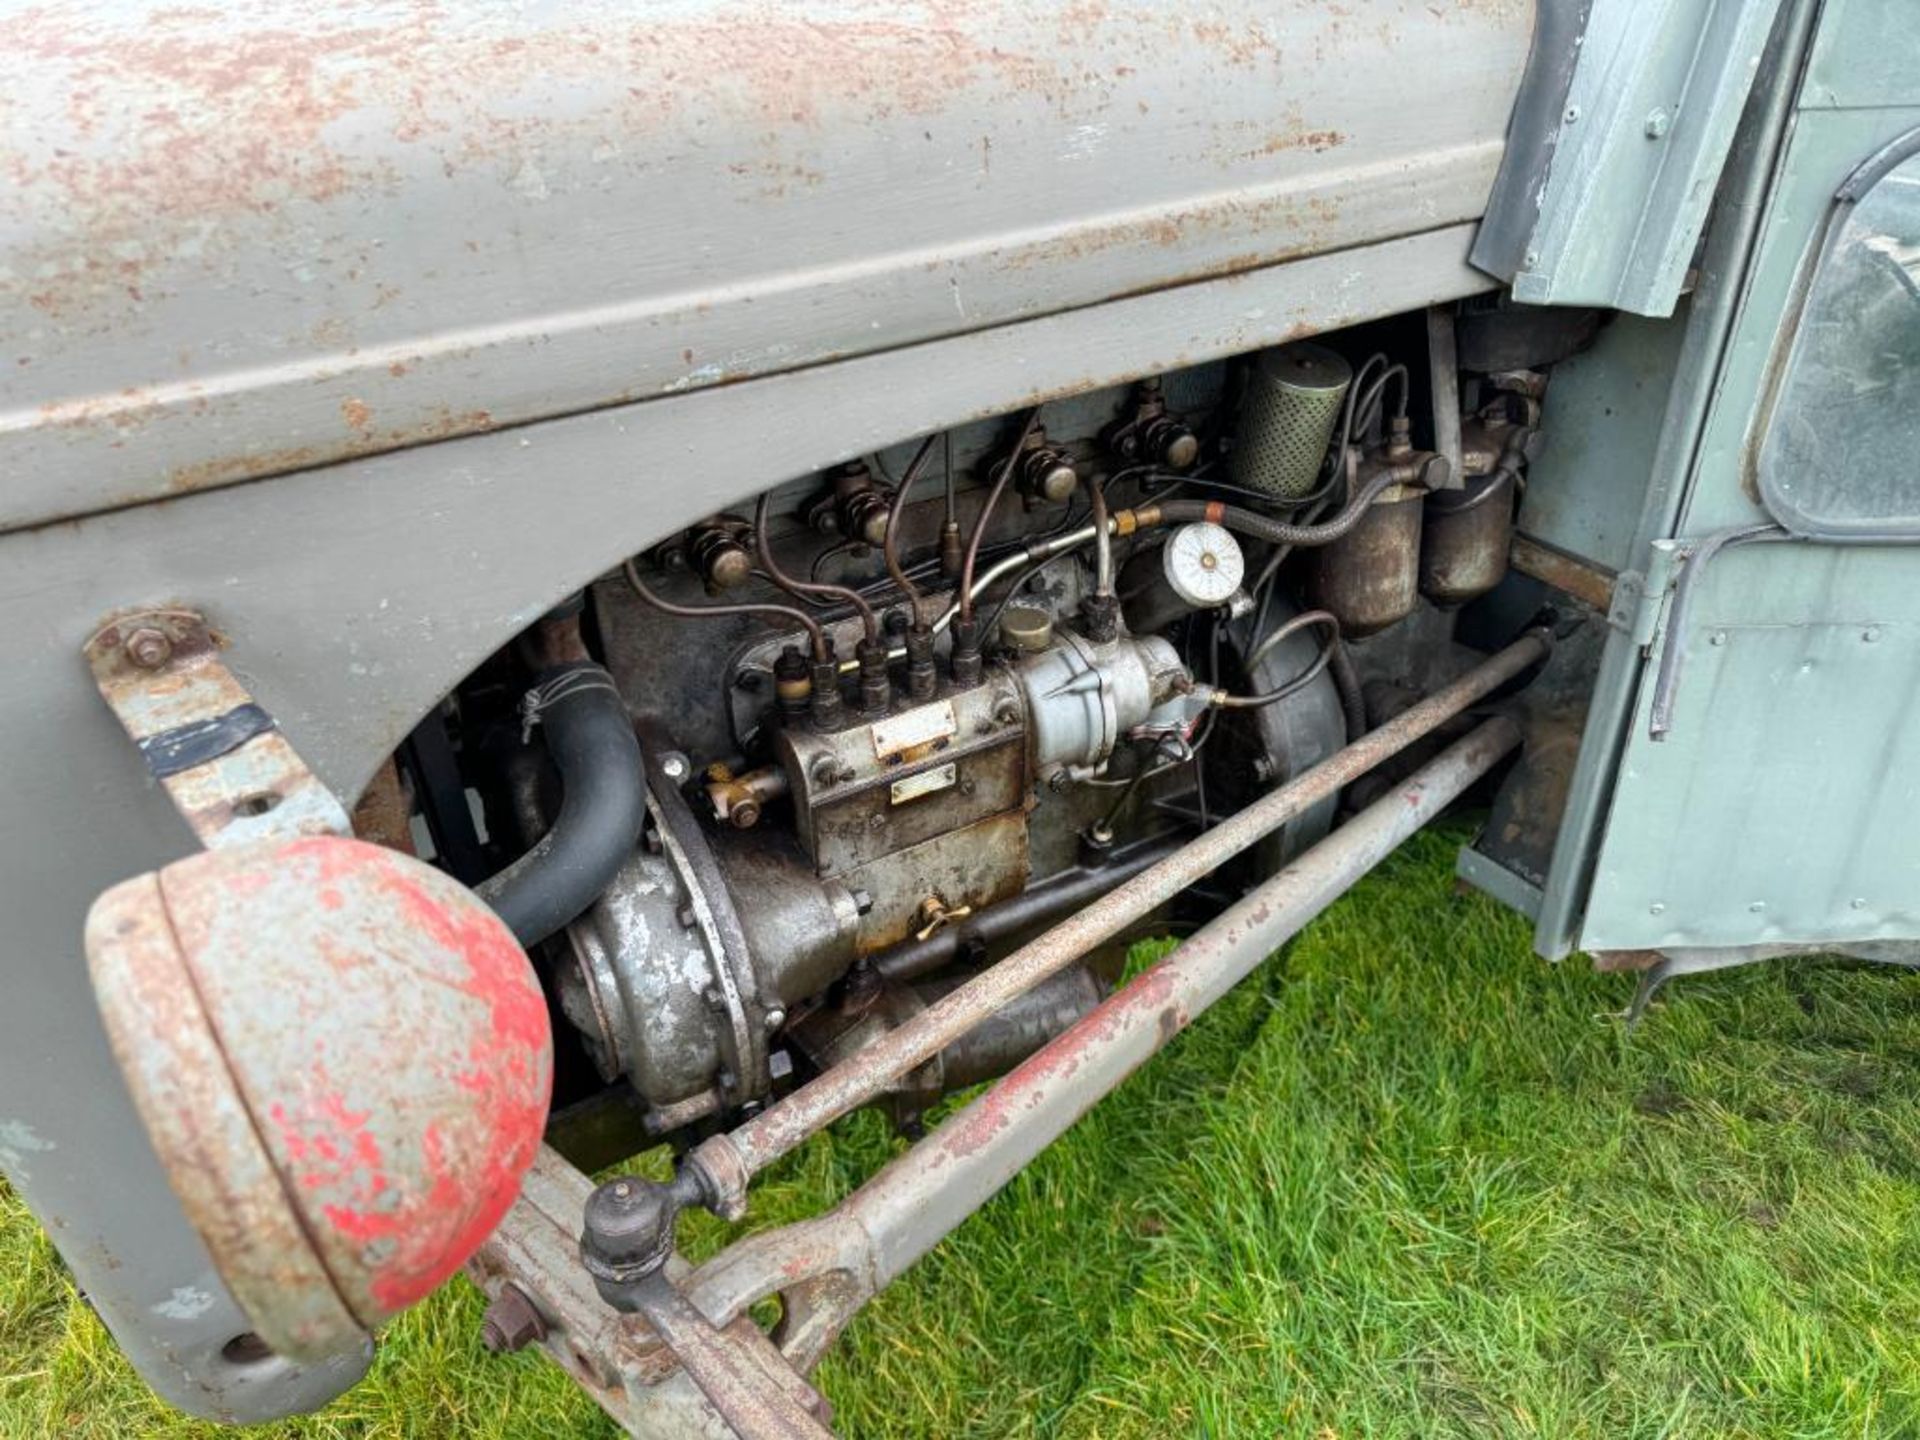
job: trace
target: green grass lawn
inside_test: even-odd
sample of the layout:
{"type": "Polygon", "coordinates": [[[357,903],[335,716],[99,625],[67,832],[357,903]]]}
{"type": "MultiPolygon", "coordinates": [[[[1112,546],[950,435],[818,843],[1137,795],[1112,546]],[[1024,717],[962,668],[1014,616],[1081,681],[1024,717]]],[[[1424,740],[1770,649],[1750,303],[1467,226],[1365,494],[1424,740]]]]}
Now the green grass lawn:
{"type": "MultiPolygon", "coordinates": [[[[818,1376],[846,1436],[1755,1436],[1866,1436],[1920,1431],[1920,976],[1843,965],[1774,966],[1684,982],[1630,1035],[1617,1020],[1633,982],[1532,958],[1522,921],[1451,884],[1452,833],[1420,838],[1194,1027],[861,1317],[818,1376]]],[[[389,1329],[372,1377],[321,1415],[259,1433],[311,1436],[610,1435],[596,1410],[531,1353],[496,1361],[478,1347],[478,1298],[461,1282],[389,1329]]],[[[0,1435],[199,1435],[210,1431],[149,1398],[74,1292],[25,1208],[0,1189],[0,1435]]],[[[794,1218],[845,1192],[895,1147],[876,1115],[860,1115],[796,1156],[755,1192],[756,1224],[794,1218]]]]}

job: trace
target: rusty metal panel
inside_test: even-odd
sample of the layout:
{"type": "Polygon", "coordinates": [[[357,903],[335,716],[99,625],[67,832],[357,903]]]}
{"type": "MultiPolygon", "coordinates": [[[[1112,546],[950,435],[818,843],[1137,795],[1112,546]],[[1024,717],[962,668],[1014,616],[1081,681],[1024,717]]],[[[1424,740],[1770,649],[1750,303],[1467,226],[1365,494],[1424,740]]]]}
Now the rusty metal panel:
{"type": "Polygon", "coordinates": [[[0,2],[0,52],[8,55],[8,148],[0,194],[0,462],[0,529],[921,341],[1477,218],[1492,182],[1532,30],[1533,0],[1452,5],[1362,0],[1348,7],[1219,0],[1202,9],[1137,0],[1042,6],[1019,0],[679,0],[633,8],[563,0],[528,6],[428,6],[393,0],[342,8],[272,0],[180,6],[165,0],[83,0],[57,7],[0,2]]]}

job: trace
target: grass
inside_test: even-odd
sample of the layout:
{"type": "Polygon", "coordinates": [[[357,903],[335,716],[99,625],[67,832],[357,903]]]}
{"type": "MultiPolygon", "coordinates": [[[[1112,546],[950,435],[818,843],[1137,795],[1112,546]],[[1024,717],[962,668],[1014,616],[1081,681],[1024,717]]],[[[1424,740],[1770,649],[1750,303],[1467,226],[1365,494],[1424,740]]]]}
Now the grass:
{"type": "MultiPolygon", "coordinates": [[[[818,1376],[846,1436],[1043,1437],[1655,1436],[1850,1437],[1920,1433],[1920,980],[1898,971],[1831,965],[1770,966],[1685,982],[1630,1035],[1617,1020],[1633,982],[1531,958],[1523,923],[1483,899],[1452,894],[1450,835],[1423,836],[1211,1012],[858,1320],[818,1376]]],[[[390,1328],[370,1379],[321,1414],[259,1433],[308,1436],[609,1435],[596,1410],[531,1353],[495,1361],[477,1347],[478,1300],[461,1282],[390,1328]]],[[[188,1436],[210,1432],[149,1397],[74,1292],[25,1208],[0,1190],[0,1436],[188,1436]]],[[[754,1194],[758,1224],[795,1218],[848,1191],[896,1146],[876,1116],[862,1114],[794,1157],[754,1194]]]]}

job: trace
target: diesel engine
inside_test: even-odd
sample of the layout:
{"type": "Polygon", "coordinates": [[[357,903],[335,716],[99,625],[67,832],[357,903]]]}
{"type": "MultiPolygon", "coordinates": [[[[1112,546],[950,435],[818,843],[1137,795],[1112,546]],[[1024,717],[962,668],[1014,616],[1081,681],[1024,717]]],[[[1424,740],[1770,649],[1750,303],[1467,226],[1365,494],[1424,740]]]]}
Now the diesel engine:
{"type": "MultiPolygon", "coordinates": [[[[1532,427],[1512,377],[1475,386],[1463,475],[1430,445],[1435,412],[1404,362],[1306,342],[980,420],[778,484],[653,545],[542,619],[429,717],[400,754],[435,858],[478,887],[543,964],[551,1002],[578,1044],[561,1043],[557,1101],[616,1108],[650,1135],[688,1137],[757,1110],[785,1089],[846,1059],[1002,954],[1366,731],[1368,698],[1356,647],[1414,615],[1422,595],[1451,610],[1502,578],[1514,480],[1532,427]]],[[[894,1087],[890,1107],[905,1125],[941,1094],[1000,1074],[1097,1004],[1136,935],[1188,929],[1333,823],[1331,800],[1163,911],[1011,1004],[894,1087]]]]}

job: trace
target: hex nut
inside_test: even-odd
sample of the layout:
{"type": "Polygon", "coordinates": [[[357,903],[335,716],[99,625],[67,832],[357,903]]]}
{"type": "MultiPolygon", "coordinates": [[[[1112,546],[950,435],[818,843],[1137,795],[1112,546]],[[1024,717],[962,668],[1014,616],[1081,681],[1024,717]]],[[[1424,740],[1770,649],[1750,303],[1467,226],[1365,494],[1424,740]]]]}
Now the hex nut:
{"type": "Polygon", "coordinates": [[[158,669],[166,664],[172,653],[172,642],[163,631],[152,627],[141,627],[132,631],[126,638],[124,648],[130,662],[141,669],[158,669]]]}
{"type": "Polygon", "coordinates": [[[490,1301],[483,1317],[481,1339],[484,1347],[493,1354],[513,1353],[546,1338],[547,1327],[544,1319],[527,1295],[516,1285],[509,1281],[490,1301]]]}

